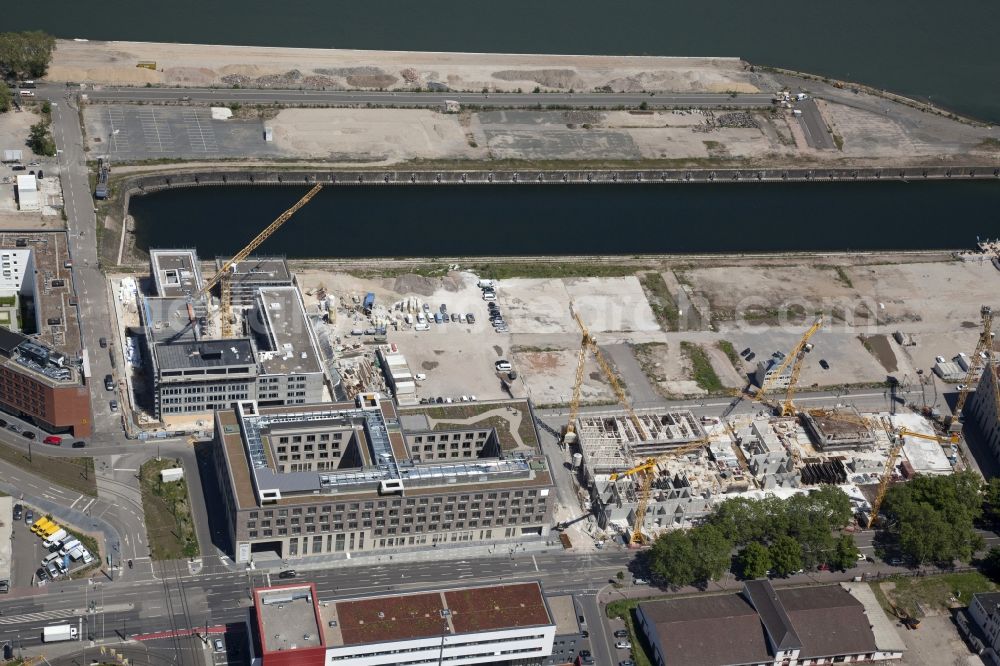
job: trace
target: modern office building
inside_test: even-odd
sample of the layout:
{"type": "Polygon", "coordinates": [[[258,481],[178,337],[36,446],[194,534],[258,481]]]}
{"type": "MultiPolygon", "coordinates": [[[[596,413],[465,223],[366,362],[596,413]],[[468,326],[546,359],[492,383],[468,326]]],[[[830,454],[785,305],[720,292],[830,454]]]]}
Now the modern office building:
{"type": "Polygon", "coordinates": [[[88,437],[92,432],[90,393],[79,371],[65,355],[23,335],[0,327],[0,402],[4,410],[31,422],[47,432],[68,434],[74,437],[88,437]]]}
{"type": "Polygon", "coordinates": [[[497,585],[456,588],[345,599],[318,600],[314,583],[296,584],[254,590],[255,632],[262,666],[405,666],[442,663],[458,666],[481,664],[521,665],[540,664],[552,655],[557,625],[538,581],[497,585]]]}
{"type": "Polygon", "coordinates": [[[373,394],[363,394],[354,402],[264,408],[252,400],[215,413],[215,458],[235,560],[243,564],[255,555],[290,559],[326,553],[347,557],[350,553],[433,547],[440,543],[499,543],[544,538],[550,528],[553,503],[549,496],[553,483],[544,457],[537,451],[501,451],[494,428],[468,428],[408,434],[404,432],[392,401],[373,394]]]}
{"type": "Polygon", "coordinates": [[[236,311],[239,316],[245,315],[246,334],[231,338],[219,338],[209,320],[207,299],[199,295],[204,285],[197,256],[193,250],[151,250],[151,273],[156,295],[141,299],[141,311],[152,390],[153,415],[157,418],[207,413],[220,408],[231,409],[240,401],[259,400],[262,406],[320,402],[324,400],[325,376],[316,339],[297,288],[289,286],[256,287],[250,309],[236,311]]]}
{"type": "Polygon", "coordinates": [[[253,300],[253,308],[247,317],[251,335],[256,344],[258,360],[257,399],[260,406],[304,404],[322,402],[324,398],[325,375],[314,332],[308,319],[298,289],[292,286],[258,288],[253,300]]]}
{"type": "MultiPolygon", "coordinates": [[[[249,307],[254,305],[255,298],[258,290],[267,287],[289,287],[294,285],[295,281],[284,257],[275,257],[253,256],[237,263],[231,268],[229,280],[231,295],[231,302],[234,307],[249,307]]],[[[229,259],[216,257],[216,270],[221,269],[229,259]]]]}

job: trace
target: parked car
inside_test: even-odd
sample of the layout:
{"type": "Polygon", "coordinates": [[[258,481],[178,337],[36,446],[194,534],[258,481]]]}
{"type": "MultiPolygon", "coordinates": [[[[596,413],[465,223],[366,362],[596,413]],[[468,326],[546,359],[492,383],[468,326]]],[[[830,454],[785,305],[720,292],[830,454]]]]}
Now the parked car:
{"type": "Polygon", "coordinates": [[[746,356],[751,353],[751,349],[749,346],[740,352],[740,355],[745,357],[746,356]]]}
{"type": "Polygon", "coordinates": [[[62,438],[58,436],[46,436],[43,441],[45,444],[56,445],[61,445],[62,438]]]}
{"type": "Polygon", "coordinates": [[[222,652],[225,650],[224,646],[224,642],[220,639],[216,638],[213,642],[215,652],[222,652]]]}
{"type": "Polygon", "coordinates": [[[114,390],[114,380],[112,374],[107,374],[104,379],[104,384],[107,391],[111,391],[114,390]]]}
{"type": "Polygon", "coordinates": [[[29,526],[34,523],[34,515],[33,510],[29,509],[25,511],[24,520],[25,524],[29,526]]]}
{"type": "Polygon", "coordinates": [[[34,432],[30,431],[22,431],[21,436],[27,439],[32,440],[36,439],[36,435],[34,432]]]}
{"type": "Polygon", "coordinates": [[[508,360],[502,359],[495,362],[495,369],[498,371],[510,371],[512,368],[512,364],[508,360]]]}
{"type": "Polygon", "coordinates": [[[496,296],[495,292],[489,291],[485,291],[483,294],[483,301],[496,301],[496,296]]]}
{"type": "Polygon", "coordinates": [[[20,504],[15,504],[13,507],[13,520],[18,521],[22,519],[23,515],[23,506],[20,504]]]}
{"type": "Polygon", "coordinates": [[[81,440],[76,441],[72,443],[72,448],[82,448],[86,447],[86,442],[81,440]]]}
{"type": "Polygon", "coordinates": [[[0,428],[5,428],[8,426],[8,422],[6,420],[2,419],[0,419],[0,428]]]}
{"type": "Polygon", "coordinates": [[[288,569],[290,570],[284,570],[279,573],[279,578],[284,579],[288,579],[297,577],[297,572],[294,570],[288,569]]]}
{"type": "Polygon", "coordinates": [[[460,314],[452,312],[454,313],[451,313],[450,318],[453,323],[455,323],[459,321],[459,315],[460,314]]]}
{"type": "Polygon", "coordinates": [[[618,641],[614,644],[616,649],[624,650],[631,649],[631,643],[627,641],[618,641]]]}
{"type": "Polygon", "coordinates": [[[41,582],[48,580],[48,575],[45,569],[40,567],[36,570],[35,574],[38,580],[41,582]]]}
{"type": "Polygon", "coordinates": [[[830,364],[828,363],[826,359],[822,359],[818,362],[822,369],[827,370],[830,368],[830,364]]]}
{"type": "Polygon", "coordinates": [[[107,339],[106,337],[101,337],[99,340],[100,347],[103,348],[107,348],[108,344],[107,339]]]}
{"type": "Polygon", "coordinates": [[[14,423],[11,423],[6,427],[10,430],[16,433],[18,433],[22,432],[23,428],[21,428],[18,424],[14,423]]]}
{"type": "Polygon", "coordinates": [[[441,314],[446,314],[447,312],[447,308],[446,304],[442,303],[440,306],[439,310],[441,314]]]}
{"type": "Polygon", "coordinates": [[[475,322],[475,318],[474,314],[470,313],[467,316],[467,320],[469,324],[474,324],[475,322]]]}
{"type": "Polygon", "coordinates": [[[635,662],[631,660],[624,660],[620,662],[619,661],[619,666],[635,666],[635,662]]]}
{"type": "Polygon", "coordinates": [[[628,636],[628,631],[624,629],[620,629],[615,631],[613,635],[614,635],[615,638],[627,638],[628,636]]]}
{"type": "Polygon", "coordinates": [[[118,401],[116,400],[111,400],[109,404],[111,412],[117,412],[118,410],[118,401]]]}
{"type": "Polygon", "coordinates": [[[752,361],[756,356],[757,355],[753,352],[752,352],[746,356],[746,360],[748,361],[752,361]]]}

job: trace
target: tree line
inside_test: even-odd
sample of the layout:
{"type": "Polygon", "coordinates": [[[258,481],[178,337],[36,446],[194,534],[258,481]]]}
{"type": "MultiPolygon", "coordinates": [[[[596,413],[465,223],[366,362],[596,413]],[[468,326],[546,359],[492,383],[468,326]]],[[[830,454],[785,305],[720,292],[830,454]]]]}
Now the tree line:
{"type": "Polygon", "coordinates": [[[0,112],[6,112],[11,108],[13,93],[8,85],[16,84],[18,80],[42,78],[46,73],[56,46],[55,37],[40,31],[25,31],[23,32],[0,32],[0,73],[7,85],[0,86],[0,112]]]}
{"type": "MultiPolygon", "coordinates": [[[[731,572],[746,578],[792,575],[800,570],[824,566],[833,569],[847,569],[857,564],[859,553],[852,535],[843,531],[854,519],[851,500],[835,486],[822,487],[784,499],[773,497],[763,499],[733,498],[720,503],[702,523],[688,530],[674,530],[658,537],[646,555],[649,569],[662,582],[671,586],[704,585],[731,572]]],[[[984,484],[975,473],[967,471],[945,476],[922,476],[890,487],[882,505],[875,543],[880,556],[900,559],[911,567],[926,564],[950,566],[956,561],[970,562],[985,545],[977,526],[1000,526],[1000,478],[984,484]]],[[[989,554],[1000,575],[1000,548],[989,554]]]]}

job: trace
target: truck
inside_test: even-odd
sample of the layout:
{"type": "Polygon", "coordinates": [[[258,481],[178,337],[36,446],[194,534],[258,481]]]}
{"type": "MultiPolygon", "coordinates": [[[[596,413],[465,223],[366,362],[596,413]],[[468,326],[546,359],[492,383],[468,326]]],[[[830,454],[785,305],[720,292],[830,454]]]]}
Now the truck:
{"type": "Polygon", "coordinates": [[[43,628],[42,640],[47,643],[71,640],[76,640],[78,636],[77,628],[69,624],[48,626],[43,628]]]}
{"type": "Polygon", "coordinates": [[[60,529],[49,536],[43,543],[44,547],[49,548],[57,544],[59,544],[69,535],[64,529],[60,529]]]}

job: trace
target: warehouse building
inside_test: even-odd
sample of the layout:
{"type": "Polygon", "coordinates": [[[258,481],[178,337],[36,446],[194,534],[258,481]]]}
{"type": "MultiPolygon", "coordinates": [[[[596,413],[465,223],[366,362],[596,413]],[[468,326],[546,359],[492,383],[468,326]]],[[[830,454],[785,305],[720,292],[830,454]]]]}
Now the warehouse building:
{"type": "Polygon", "coordinates": [[[457,666],[476,664],[502,664],[510,666],[541,664],[551,655],[558,627],[539,582],[455,588],[421,592],[318,601],[314,583],[254,589],[255,626],[251,626],[260,654],[261,666],[319,666],[337,664],[344,666],[407,665],[445,663],[457,666]]]}
{"type": "Polygon", "coordinates": [[[411,446],[445,448],[448,458],[413,454],[392,401],[364,393],[354,402],[264,408],[249,400],[215,413],[215,459],[235,561],[245,563],[258,556],[293,559],[309,555],[383,551],[412,547],[424,549],[439,543],[488,543],[543,539],[550,527],[553,505],[549,497],[553,481],[541,453],[503,452],[487,443],[497,435],[489,435],[477,449],[475,430],[435,430],[435,436],[449,436],[447,440],[411,446]]]}
{"type": "Polygon", "coordinates": [[[998,388],[997,368],[995,360],[990,360],[985,365],[976,391],[969,396],[965,409],[978,426],[989,449],[1000,460],[1000,400],[998,388]]]}
{"type": "Polygon", "coordinates": [[[642,603],[637,610],[638,624],[651,646],[655,663],[661,666],[750,666],[778,664],[785,666],[812,666],[820,664],[871,662],[902,659],[905,645],[867,584],[851,584],[775,589],[767,579],[746,582],[740,594],[704,596],[642,603]]]}
{"type": "Polygon", "coordinates": [[[75,437],[89,437],[92,431],[90,393],[80,373],[65,355],[13,331],[0,326],[0,403],[4,410],[33,423],[47,432],[69,434],[75,437]]]}

